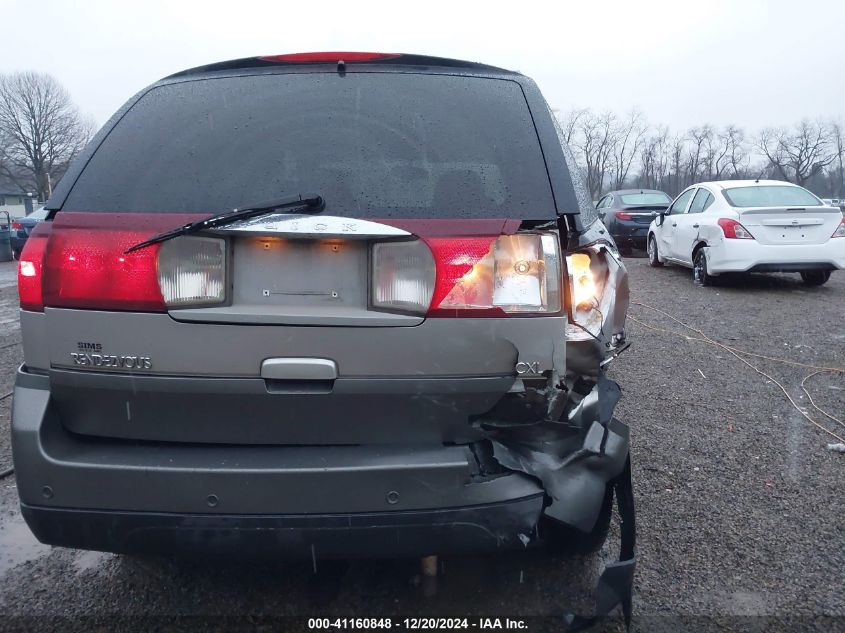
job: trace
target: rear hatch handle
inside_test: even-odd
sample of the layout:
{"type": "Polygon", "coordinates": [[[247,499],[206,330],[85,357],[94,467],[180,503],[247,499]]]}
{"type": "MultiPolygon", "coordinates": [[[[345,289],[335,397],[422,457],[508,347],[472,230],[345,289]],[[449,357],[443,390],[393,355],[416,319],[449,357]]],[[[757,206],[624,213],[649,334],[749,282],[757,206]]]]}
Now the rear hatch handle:
{"type": "Polygon", "coordinates": [[[261,367],[261,376],[264,380],[268,392],[283,394],[298,393],[303,394],[307,393],[320,394],[330,393],[338,374],[337,365],[334,360],[322,358],[268,358],[263,361],[261,367]]]}

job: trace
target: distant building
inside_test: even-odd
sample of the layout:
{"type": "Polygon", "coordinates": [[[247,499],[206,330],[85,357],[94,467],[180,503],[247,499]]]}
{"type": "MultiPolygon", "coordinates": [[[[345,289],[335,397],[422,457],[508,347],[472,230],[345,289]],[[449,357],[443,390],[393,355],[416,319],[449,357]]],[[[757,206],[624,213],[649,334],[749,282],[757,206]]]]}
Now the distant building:
{"type": "Polygon", "coordinates": [[[38,208],[38,204],[36,200],[25,193],[0,190],[0,212],[4,211],[8,212],[11,218],[22,217],[31,213],[34,209],[38,208]]]}
{"type": "MultiPolygon", "coordinates": [[[[12,218],[21,217],[27,215],[40,206],[34,194],[32,197],[13,179],[0,175],[0,211],[5,211],[9,213],[12,218]]],[[[1,217],[5,222],[5,216],[1,217]]]]}

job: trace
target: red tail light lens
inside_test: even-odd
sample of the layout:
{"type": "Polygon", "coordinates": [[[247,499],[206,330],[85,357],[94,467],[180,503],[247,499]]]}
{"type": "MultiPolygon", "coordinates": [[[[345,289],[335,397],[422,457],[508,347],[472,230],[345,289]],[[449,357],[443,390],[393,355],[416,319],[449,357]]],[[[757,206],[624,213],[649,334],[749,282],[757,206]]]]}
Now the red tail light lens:
{"type": "Polygon", "coordinates": [[[124,250],[155,233],[147,231],[93,228],[87,227],[55,229],[49,241],[45,257],[43,291],[44,305],[53,307],[164,312],[165,306],[157,276],[157,257],[160,245],[154,245],[125,255],[124,250]]]}
{"type": "Polygon", "coordinates": [[[633,219],[631,215],[625,211],[615,211],[614,214],[618,219],[623,220],[631,220],[633,219]]]}
{"type": "Polygon", "coordinates": [[[219,302],[225,299],[226,253],[223,240],[208,238],[180,238],[166,243],[167,249],[157,244],[126,254],[127,248],[156,234],[195,219],[196,216],[147,214],[59,213],[54,221],[38,224],[24,247],[19,264],[19,290],[22,309],[40,311],[47,307],[155,312],[165,312],[168,308],[219,302]]]}
{"type": "Polygon", "coordinates": [[[349,62],[360,62],[377,60],[382,59],[394,59],[400,57],[400,54],[386,53],[362,52],[313,52],[309,53],[300,53],[264,56],[258,58],[263,61],[276,62],[311,63],[336,63],[340,61],[349,62]]]}
{"type": "Polygon", "coordinates": [[[23,225],[18,222],[13,222],[11,225],[11,229],[14,230],[19,230],[23,229],[23,225]]]}
{"type": "Polygon", "coordinates": [[[50,233],[50,223],[42,223],[35,228],[23,248],[18,265],[18,289],[21,309],[31,311],[43,311],[44,306],[42,289],[43,269],[44,258],[50,233]]]}
{"type": "Polygon", "coordinates": [[[436,270],[436,284],[428,315],[437,317],[490,315],[503,316],[513,313],[558,313],[561,308],[560,261],[556,235],[539,233],[520,233],[496,237],[430,238],[426,240],[434,255],[436,270]]]}
{"type": "Polygon", "coordinates": [[[718,220],[718,224],[722,229],[724,234],[727,239],[754,239],[753,235],[740,223],[736,220],[725,218],[721,218],[718,220]]]}

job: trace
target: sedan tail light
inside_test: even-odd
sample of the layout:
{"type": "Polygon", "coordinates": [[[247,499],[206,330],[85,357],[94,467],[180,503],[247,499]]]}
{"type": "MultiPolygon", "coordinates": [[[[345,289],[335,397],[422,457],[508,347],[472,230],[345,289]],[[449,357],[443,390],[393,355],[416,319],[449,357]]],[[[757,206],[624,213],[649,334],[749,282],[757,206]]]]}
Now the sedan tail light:
{"type": "Polygon", "coordinates": [[[17,222],[13,222],[11,225],[11,229],[14,230],[21,230],[23,229],[23,225],[21,223],[17,222]]]}
{"type": "Polygon", "coordinates": [[[628,212],[624,211],[615,211],[614,214],[618,219],[623,220],[630,220],[634,219],[632,217],[628,212]]]}
{"type": "Polygon", "coordinates": [[[835,231],[833,233],[831,237],[836,238],[845,237],[845,217],[843,217],[835,231]]]}
{"type": "Polygon", "coordinates": [[[724,234],[727,239],[754,239],[753,235],[740,223],[736,220],[725,218],[718,219],[718,224],[722,229],[724,234]]]}

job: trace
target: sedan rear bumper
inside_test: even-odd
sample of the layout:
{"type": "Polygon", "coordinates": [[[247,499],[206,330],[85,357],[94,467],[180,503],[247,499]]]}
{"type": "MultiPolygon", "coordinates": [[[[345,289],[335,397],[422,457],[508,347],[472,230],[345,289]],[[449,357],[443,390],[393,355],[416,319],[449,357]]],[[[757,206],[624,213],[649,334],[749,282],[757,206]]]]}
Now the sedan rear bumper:
{"type": "Polygon", "coordinates": [[[800,245],[802,244],[772,245],[761,244],[755,240],[722,239],[710,245],[707,255],[709,272],[716,274],[726,272],[797,272],[811,270],[832,270],[845,269],[845,239],[833,238],[822,244],[800,245]]]}
{"type": "Polygon", "coordinates": [[[612,237],[617,244],[621,246],[629,245],[644,248],[647,242],[648,233],[650,224],[645,224],[632,221],[625,221],[617,220],[609,229],[612,237]]]}
{"type": "Polygon", "coordinates": [[[19,237],[15,235],[10,235],[10,244],[12,249],[16,251],[21,251],[25,245],[28,237],[19,237]]]}

